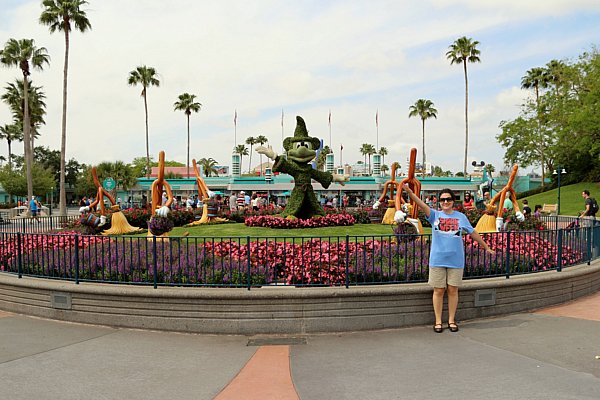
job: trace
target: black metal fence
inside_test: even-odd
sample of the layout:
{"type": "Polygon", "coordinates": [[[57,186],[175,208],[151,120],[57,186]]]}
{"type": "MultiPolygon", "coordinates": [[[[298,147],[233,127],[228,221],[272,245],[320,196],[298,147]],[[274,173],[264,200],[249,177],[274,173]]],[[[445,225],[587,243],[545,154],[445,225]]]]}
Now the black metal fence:
{"type": "Polygon", "coordinates": [[[8,218],[0,215],[0,232],[13,233],[45,233],[63,229],[80,218],[76,215],[60,216],[49,216],[27,217],[8,218]]]}
{"type": "MultiPolygon", "coordinates": [[[[72,280],[78,283],[86,281],[164,286],[169,285],[180,286],[250,287],[266,285],[325,286],[341,286],[420,282],[427,281],[430,235],[337,236],[333,237],[184,237],[124,236],[110,237],[73,234],[20,232],[3,231],[0,235],[0,270],[24,276],[72,280]]],[[[571,218],[563,228],[534,231],[514,231],[483,234],[484,239],[496,252],[495,256],[488,254],[469,238],[465,237],[465,278],[470,279],[531,273],[549,270],[559,270],[574,265],[589,262],[600,254],[600,226],[584,227],[572,223],[577,219],[571,218]]]]}

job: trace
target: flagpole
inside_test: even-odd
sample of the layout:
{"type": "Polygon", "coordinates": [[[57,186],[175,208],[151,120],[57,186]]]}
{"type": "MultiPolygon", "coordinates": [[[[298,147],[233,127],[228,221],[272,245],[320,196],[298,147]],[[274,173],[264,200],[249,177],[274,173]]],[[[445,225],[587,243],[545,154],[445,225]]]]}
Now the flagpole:
{"type": "Polygon", "coordinates": [[[283,148],[284,136],[284,112],[282,107],[281,121],[281,125],[282,141],[282,153],[285,153],[285,149],[283,148]]]}
{"type": "Polygon", "coordinates": [[[333,151],[332,141],[331,128],[331,112],[329,109],[329,137],[330,141],[329,143],[332,153],[333,151]]]}
{"type": "Polygon", "coordinates": [[[344,167],[342,159],[343,144],[341,144],[340,147],[340,164],[342,168],[344,167]]]}
{"type": "Polygon", "coordinates": [[[378,151],[378,111],[377,109],[376,116],[376,151],[378,151]]]}
{"type": "Polygon", "coordinates": [[[237,146],[237,110],[235,110],[234,117],[234,153],[237,146]]]}

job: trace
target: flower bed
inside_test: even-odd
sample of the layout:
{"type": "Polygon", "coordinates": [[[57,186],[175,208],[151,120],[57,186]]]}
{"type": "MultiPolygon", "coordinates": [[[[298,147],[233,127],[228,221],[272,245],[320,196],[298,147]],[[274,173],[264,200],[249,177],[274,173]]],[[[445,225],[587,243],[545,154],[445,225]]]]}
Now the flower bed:
{"type": "Polygon", "coordinates": [[[311,228],[338,226],[347,226],[354,225],[355,219],[351,215],[343,213],[337,214],[328,214],[322,217],[314,217],[310,219],[290,219],[279,217],[266,215],[262,216],[247,217],[245,220],[245,225],[251,227],[264,227],[278,229],[311,228]]]}

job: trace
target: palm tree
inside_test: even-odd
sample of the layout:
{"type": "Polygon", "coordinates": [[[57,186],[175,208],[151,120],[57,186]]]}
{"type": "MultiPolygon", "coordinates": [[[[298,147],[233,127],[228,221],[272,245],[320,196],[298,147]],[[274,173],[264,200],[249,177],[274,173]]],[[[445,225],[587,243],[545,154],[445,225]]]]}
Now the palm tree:
{"type": "Polygon", "coordinates": [[[564,85],[567,67],[563,61],[556,60],[554,59],[546,64],[546,83],[547,85],[551,84],[554,85],[556,95],[559,96],[559,88],[564,85]]]}
{"type": "Polygon", "coordinates": [[[433,117],[437,119],[437,111],[434,107],[434,104],[430,100],[422,99],[418,99],[414,105],[409,106],[409,117],[419,116],[422,121],[422,165],[423,177],[425,174],[425,165],[426,161],[425,148],[425,123],[426,119],[433,117]]]}
{"type": "Polygon", "coordinates": [[[184,93],[178,96],[178,101],[174,103],[174,111],[184,111],[187,118],[187,177],[191,176],[190,175],[190,131],[189,126],[190,116],[192,112],[198,113],[201,108],[202,104],[194,101],[196,97],[194,94],[184,93]]]}
{"type": "Polygon", "coordinates": [[[386,147],[380,147],[378,154],[382,156],[382,162],[381,160],[382,167],[383,167],[385,160],[385,156],[388,155],[388,151],[386,147]]]}
{"type": "Polygon", "coordinates": [[[23,116],[23,124],[24,152],[26,168],[27,194],[29,199],[33,194],[33,180],[32,176],[33,158],[33,150],[31,147],[31,130],[28,95],[29,91],[28,89],[29,77],[31,73],[31,68],[39,70],[43,70],[44,64],[49,64],[49,58],[46,48],[43,47],[37,48],[33,39],[24,39],[18,40],[10,38],[7,42],[2,50],[0,50],[0,63],[8,67],[14,66],[21,69],[23,76],[24,109],[23,116]]]}
{"type": "Polygon", "coordinates": [[[198,164],[201,165],[204,171],[204,175],[209,178],[213,173],[217,175],[217,171],[215,167],[218,163],[217,161],[210,157],[208,158],[203,158],[198,161],[198,164]]]}
{"type": "Polygon", "coordinates": [[[6,125],[0,127],[0,139],[6,140],[8,145],[8,161],[9,169],[12,169],[12,156],[11,143],[16,140],[17,141],[23,141],[23,134],[19,124],[15,123],[16,124],[6,125]]]}
{"type": "MultiPolygon", "coordinates": [[[[256,144],[260,144],[262,146],[268,142],[268,138],[262,135],[260,135],[255,138],[255,142],[256,144]]],[[[262,152],[260,155],[260,160],[261,176],[264,175],[263,169],[262,158],[262,152]]]]}
{"type": "MultiPolygon", "coordinates": [[[[28,85],[28,104],[30,127],[30,148],[34,150],[34,139],[39,137],[39,127],[45,123],[44,117],[46,113],[45,109],[46,105],[44,101],[45,97],[45,93],[41,89],[43,87],[34,86],[31,80],[28,85]]],[[[15,122],[22,131],[22,122],[24,119],[25,97],[23,91],[23,81],[16,78],[15,83],[9,83],[5,88],[6,92],[0,97],[10,108],[15,122]]]]}
{"type": "Polygon", "coordinates": [[[463,176],[466,176],[467,166],[468,140],[468,84],[467,63],[481,62],[479,57],[480,51],[475,47],[480,43],[464,36],[457,39],[453,44],[449,46],[449,50],[446,54],[447,59],[449,59],[451,64],[463,64],[465,83],[465,148],[464,157],[463,176]]]}
{"type": "Polygon", "coordinates": [[[540,111],[541,113],[540,105],[539,92],[540,88],[545,88],[548,86],[549,78],[548,72],[543,68],[539,67],[529,69],[526,74],[522,79],[521,84],[521,88],[526,89],[534,89],[536,101],[537,121],[537,133],[539,136],[540,156],[540,160],[542,176],[542,181],[541,183],[542,189],[545,185],[544,181],[545,177],[545,141],[543,140],[542,125],[540,117],[540,111]]]}
{"type": "Polygon", "coordinates": [[[247,147],[243,144],[242,144],[235,146],[235,154],[236,152],[239,156],[240,154],[240,170],[241,172],[242,160],[242,156],[246,156],[249,155],[247,147]]]}
{"type": "Polygon", "coordinates": [[[156,68],[144,66],[139,66],[134,70],[130,72],[128,79],[128,84],[131,86],[135,86],[141,84],[143,88],[141,95],[144,99],[145,119],[146,149],[146,167],[147,173],[146,177],[149,177],[150,169],[149,143],[148,128],[148,119],[147,96],[147,88],[151,86],[160,87],[160,82],[157,78],[157,73],[155,69],[156,68]]]}
{"type": "Polygon", "coordinates": [[[370,145],[366,143],[365,143],[363,144],[362,144],[359,150],[362,156],[363,154],[364,158],[364,164],[367,165],[367,155],[369,151],[369,147],[370,145]]]}
{"type": "Polygon", "coordinates": [[[544,88],[548,86],[549,76],[547,72],[544,68],[540,67],[535,67],[527,71],[527,75],[524,76],[521,81],[521,88],[526,89],[534,89],[535,96],[536,100],[536,105],[540,106],[539,105],[539,89],[544,88]]]}
{"type": "Polygon", "coordinates": [[[251,136],[247,138],[245,142],[246,144],[250,145],[249,160],[249,167],[248,171],[250,174],[251,170],[251,165],[252,149],[253,145],[257,143],[256,138],[255,138],[251,136]]]}
{"type": "Polygon", "coordinates": [[[389,167],[386,164],[382,164],[381,167],[381,171],[384,176],[388,173],[386,172],[389,171],[389,167]]]}
{"type": "Polygon", "coordinates": [[[372,173],[371,155],[376,154],[376,150],[374,146],[370,144],[368,144],[367,150],[367,154],[369,162],[368,165],[368,174],[371,175],[372,173]]]}
{"type": "Polygon", "coordinates": [[[85,13],[80,7],[88,3],[84,0],[43,0],[42,5],[45,8],[40,16],[39,22],[44,25],[48,26],[51,33],[58,31],[63,31],[65,36],[65,53],[63,75],[63,98],[62,121],[61,144],[59,198],[59,215],[66,215],[66,192],[65,188],[66,176],[66,146],[67,84],[68,70],[70,33],[73,27],[83,33],[92,27],[85,13]]]}

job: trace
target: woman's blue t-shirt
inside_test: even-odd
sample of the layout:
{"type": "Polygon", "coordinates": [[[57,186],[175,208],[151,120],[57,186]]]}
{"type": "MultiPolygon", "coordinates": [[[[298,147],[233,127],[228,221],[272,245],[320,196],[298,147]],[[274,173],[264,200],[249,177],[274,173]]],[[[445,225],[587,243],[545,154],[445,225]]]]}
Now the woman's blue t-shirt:
{"type": "Polygon", "coordinates": [[[474,229],[465,215],[455,210],[450,214],[430,209],[430,214],[428,220],[432,226],[432,240],[430,252],[429,263],[430,267],[464,268],[464,247],[461,232],[472,233],[474,229]]]}

